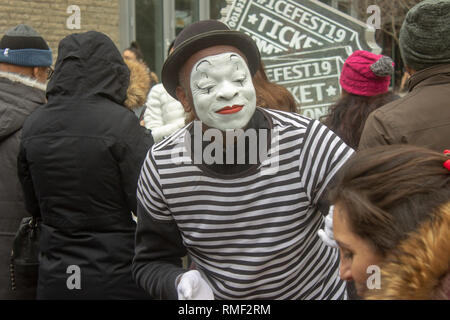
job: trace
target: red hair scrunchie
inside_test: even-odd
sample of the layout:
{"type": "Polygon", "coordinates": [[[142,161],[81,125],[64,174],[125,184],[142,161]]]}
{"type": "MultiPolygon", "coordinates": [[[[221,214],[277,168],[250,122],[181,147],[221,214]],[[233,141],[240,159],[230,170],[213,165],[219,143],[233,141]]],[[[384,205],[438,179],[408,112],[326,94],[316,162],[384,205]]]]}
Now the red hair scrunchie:
{"type": "MultiPolygon", "coordinates": [[[[446,160],[443,165],[446,169],[450,171],[450,159],[448,160],[446,160]]],[[[450,157],[450,150],[445,150],[444,152],[444,156],[445,155],[449,157],[450,157]]]]}

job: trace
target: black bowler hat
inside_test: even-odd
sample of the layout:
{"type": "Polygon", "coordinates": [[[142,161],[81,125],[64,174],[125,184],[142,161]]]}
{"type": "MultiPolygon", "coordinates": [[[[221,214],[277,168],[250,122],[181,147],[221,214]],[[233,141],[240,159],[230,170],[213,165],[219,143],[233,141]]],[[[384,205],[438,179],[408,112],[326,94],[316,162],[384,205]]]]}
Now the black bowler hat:
{"type": "Polygon", "coordinates": [[[240,50],[247,58],[248,66],[252,76],[255,74],[259,67],[260,61],[260,54],[257,46],[250,36],[242,32],[230,30],[227,25],[215,20],[203,20],[191,24],[183,29],[176,39],[174,45],[174,51],[169,56],[163,65],[162,74],[162,82],[167,92],[176,99],[176,89],[179,84],[179,71],[184,64],[192,55],[201,50],[210,47],[218,45],[230,45],[240,50]]]}

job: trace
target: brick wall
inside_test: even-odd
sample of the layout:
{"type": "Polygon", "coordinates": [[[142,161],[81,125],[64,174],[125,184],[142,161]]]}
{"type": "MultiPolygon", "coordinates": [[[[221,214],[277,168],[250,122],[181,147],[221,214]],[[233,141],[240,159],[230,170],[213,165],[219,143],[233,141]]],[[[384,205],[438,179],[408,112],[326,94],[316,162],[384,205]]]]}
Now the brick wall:
{"type": "Polygon", "coordinates": [[[58,42],[69,34],[95,30],[107,34],[119,48],[119,0],[36,0],[32,1],[28,0],[0,0],[0,38],[10,28],[20,23],[24,23],[33,27],[47,42],[51,48],[53,53],[53,61],[56,62],[58,42]],[[71,5],[76,5],[80,8],[81,18],[80,29],[68,29],[66,24],[67,20],[72,14],[67,12],[67,8],[71,5]]]}

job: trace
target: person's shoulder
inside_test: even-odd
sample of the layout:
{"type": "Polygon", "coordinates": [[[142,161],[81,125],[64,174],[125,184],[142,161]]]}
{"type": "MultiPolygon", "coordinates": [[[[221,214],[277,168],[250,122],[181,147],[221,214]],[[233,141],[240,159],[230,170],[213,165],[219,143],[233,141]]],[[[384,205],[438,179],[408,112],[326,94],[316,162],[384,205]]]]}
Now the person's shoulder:
{"type": "Polygon", "coordinates": [[[151,102],[150,104],[153,105],[159,106],[159,104],[164,104],[173,99],[167,92],[165,88],[162,83],[159,83],[152,87],[147,100],[151,102]]]}
{"type": "Polygon", "coordinates": [[[310,125],[314,120],[297,113],[283,111],[271,109],[261,108],[259,109],[266,114],[270,118],[274,125],[277,125],[282,127],[301,128],[305,129],[310,126],[310,125]]]}
{"type": "Polygon", "coordinates": [[[370,114],[369,119],[374,117],[380,120],[391,117],[395,115],[400,115],[404,113],[409,114],[409,107],[415,100],[418,93],[413,91],[398,99],[392,101],[380,107],[375,110],[370,114]]]}
{"type": "Polygon", "coordinates": [[[409,111],[407,106],[411,104],[412,95],[407,95],[399,99],[393,101],[377,109],[370,113],[365,123],[363,131],[362,131],[358,147],[359,150],[375,147],[380,145],[400,143],[402,135],[399,130],[403,123],[406,123],[411,115],[410,109],[409,111]]]}
{"type": "Polygon", "coordinates": [[[32,134],[34,128],[36,123],[41,121],[42,117],[41,112],[42,114],[42,108],[38,108],[33,112],[25,119],[23,124],[22,127],[22,137],[24,138],[32,134]]]}
{"type": "Polygon", "coordinates": [[[175,152],[179,149],[180,152],[185,152],[184,149],[188,146],[184,144],[188,144],[190,140],[188,140],[187,135],[189,135],[189,128],[191,124],[188,124],[174,132],[170,135],[157,143],[154,144],[150,152],[155,155],[163,155],[169,153],[175,152]]]}
{"type": "Polygon", "coordinates": [[[150,92],[156,93],[159,94],[165,93],[166,91],[162,83],[157,83],[159,84],[155,84],[151,89],[150,92]]]}
{"type": "MultiPolygon", "coordinates": [[[[82,121],[80,118],[80,112],[84,113],[84,117],[89,118],[86,122],[86,126],[89,127],[92,132],[98,133],[96,134],[117,137],[126,137],[135,134],[137,129],[140,127],[139,120],[135,113],[126,107],[110,100],[104,100],[96,102],[95,107],[91,102],[81,111],[72,113],[73,116],[71,121],[75,123],[82,121]]],[[[67,126],[73,126],[68,124],[67,124],[67,126]]]]}
{"type": "MultiPolygon", "coordinates": [[[[130,109],[125,106],[112,101],[106,100],[105,100],[101,103],[97,104],[102,107],[104,111],[109,113],[114,120],[124,122],[128,122],[131,120],[138,119],[134,112],[130,109]]],[[[90,113],[93,117],[94,114],[99,115],[95,111],[95,109],[92,109],[90,113]]]]}

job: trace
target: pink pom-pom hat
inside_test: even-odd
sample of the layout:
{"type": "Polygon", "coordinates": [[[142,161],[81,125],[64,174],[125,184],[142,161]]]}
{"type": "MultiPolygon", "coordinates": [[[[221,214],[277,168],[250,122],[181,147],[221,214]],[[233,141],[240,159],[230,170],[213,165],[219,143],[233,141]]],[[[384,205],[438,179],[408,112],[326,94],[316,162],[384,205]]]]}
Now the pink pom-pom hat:
{"type": "Polygon", "coordinates": [[[358,50],[348,57],[344,64],[340,78],[340,83],[343,89],[349,93],[364,96],[374,96],[388,92],[392,74],[394,70],[394,63],[390,57],[379,55],[366,51],[358,50]]]}

